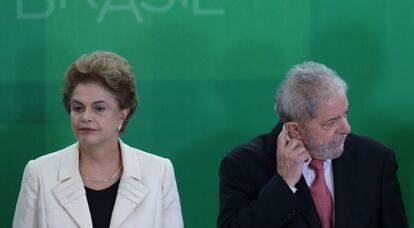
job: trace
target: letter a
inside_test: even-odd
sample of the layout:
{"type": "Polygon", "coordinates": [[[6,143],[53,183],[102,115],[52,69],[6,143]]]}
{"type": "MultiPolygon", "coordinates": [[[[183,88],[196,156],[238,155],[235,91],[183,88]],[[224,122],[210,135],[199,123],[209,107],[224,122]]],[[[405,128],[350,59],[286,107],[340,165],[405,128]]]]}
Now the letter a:
{"type": "Polygon", "coordinates": [[[116,11],[132,11],[135,17],[138,22],[142,22],[143,20],[141,15],[134,1],[135,0],[128,0],[128,3],[130,4],[118,5],[113,5],[111,4],[112,0],[106,0],[102,8],[99,16],[97,20],[98,23],[102,22],[102,21],[106,14],[109,10],[116,11]]]}

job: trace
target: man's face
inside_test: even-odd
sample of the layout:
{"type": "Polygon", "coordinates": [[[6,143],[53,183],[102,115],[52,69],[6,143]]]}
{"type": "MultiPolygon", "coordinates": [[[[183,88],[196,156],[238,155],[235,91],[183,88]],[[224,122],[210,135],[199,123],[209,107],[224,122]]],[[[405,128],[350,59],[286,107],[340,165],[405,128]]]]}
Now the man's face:
{"type": "Polygon", "coordinates": [[[320,103],[316,118],[305,121],[302,125],[302,140],[306,147],[312,158],[316,158],[322,160],[338,158],[342,153],[344,148],[344,143],[346,136],[350,133],[351,129],[347,120],[348,102],[346,96],[342,94],[339,94],[331,98],[320,103]]]}

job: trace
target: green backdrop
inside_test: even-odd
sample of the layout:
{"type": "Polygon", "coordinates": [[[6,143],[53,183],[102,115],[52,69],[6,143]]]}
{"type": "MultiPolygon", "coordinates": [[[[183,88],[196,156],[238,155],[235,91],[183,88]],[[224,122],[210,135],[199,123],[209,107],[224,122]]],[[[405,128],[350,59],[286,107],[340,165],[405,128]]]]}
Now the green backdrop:
{"type": "Polygon", "coordinates": [[[412,92],[414,81],[414,2],[407,0],[356,0],[340,1],[318,0],[264,0],[260,1],[234,0],[82,0],[75,1],[59,0],[31,1],[25,0],[0,2],[0,26],[1,30],[0,53],[0,95],[2,102],[0,114],[0,175],[1,181],[0,227],[10,227],[24,167],[29,160],[64,147],[74,142],[68,118],[61,103],[62,79],[67,65],[82,54],[98,49],[115,51],[130,61],[136,73],[140,105],[123,138],[130,145],[171,159],[175,168],[186,228],[214,228],[218,211],[218,169],[221,158],[233,147],[259,134],[269,131],[277,121],[273,108],[274,92],[286,71],[293,65],[308,60],[320,61],[335,69],[349,84],[350,113],[349,120],[354,132],[371,136],[395,149],[400,166],[399,175],[410,224],[414,224],[414,174],[412,140],[414,129],[414,102],[412,92]]]}

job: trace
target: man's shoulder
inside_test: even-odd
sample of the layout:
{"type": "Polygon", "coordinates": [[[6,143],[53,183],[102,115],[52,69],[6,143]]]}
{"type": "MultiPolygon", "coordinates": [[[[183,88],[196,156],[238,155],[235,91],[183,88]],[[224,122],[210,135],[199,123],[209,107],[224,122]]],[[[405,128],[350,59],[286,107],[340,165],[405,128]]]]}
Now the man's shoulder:
{"type": "Polygon", "coordinates": [[[377,149],[384,150],[391,150],[391,148],[384,144],[368,136],[361,135],[352,133],[350,133],[347,137],[345,144],[346,143],[347,143],[360,147],[377,149]]]}
{"type": "Polygon", "coordinates": [[[370,137],[362,135],[352,133],[347,136],[345,143],[345,150],[350,151],[352,151],[362,155],[379,156],[384,155],[388,155],[389,153],[393,153],[393,150],[389,147],[382,143],[370,137]]]}
{"type": "Polygon", "coordinates": [[[243,178],[241,179],[247,178],[254,182],[260,186],[267,182],[272,175],[274,175],[276,155],[276,139],[274,138],[275,132],[273,131],[269,133],[260,135],[244,143],[237,146],[224,156],[220,164],[220,173],[221,177],[243,178]]]}
{"type": "Polygon", "coordinates": [[[225,158],[242,159],[250,159],[253,157],[264,157],[268,156],[269,152],[270,149],[271,151],[274,146],[275,142],[272,142],[272,132],[270,132],[255,137],[251,139],[244,143],[240,144],[231,150],[230,151],[230,152],[226,154],[225,158]]]}

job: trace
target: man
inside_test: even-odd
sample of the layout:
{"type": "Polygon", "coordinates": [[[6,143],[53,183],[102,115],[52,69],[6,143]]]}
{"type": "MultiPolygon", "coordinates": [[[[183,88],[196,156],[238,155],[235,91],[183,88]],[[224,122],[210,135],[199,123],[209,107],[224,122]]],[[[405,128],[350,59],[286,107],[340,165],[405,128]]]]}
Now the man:
{"type": "Polygon", "coordinates": [[[369,138],[353,134],[347,120],[348,103],[346,95],[347,85],[334,71],[321,64],[313,62],[306,62],[292,68],[277,93],[275,108],[281,120],[270,133],[262,135],[234,149],[222,160],[220,170],[220,213],[218,219],[218,228],[274,228],[278,227],[317,228],[369,228],[373,227],[392,228],[408,227],[407,221],[399,184],[396,174],[397,166],[394,151],[369,138]]]}

